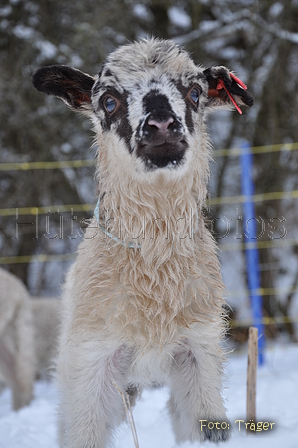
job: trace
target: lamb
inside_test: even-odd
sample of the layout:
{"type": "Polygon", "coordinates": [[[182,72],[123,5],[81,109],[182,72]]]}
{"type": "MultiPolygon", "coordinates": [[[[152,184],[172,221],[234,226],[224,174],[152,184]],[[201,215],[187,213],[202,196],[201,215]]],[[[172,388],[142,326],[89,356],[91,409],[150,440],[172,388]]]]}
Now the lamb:
{"type": "Polygon", "coordinates": [[[53,364],[58,334],[60,299],[33,299],[21,281],[15,276],[0,268],[0,373],[5,384],[12,389],[13,399],[13,409],[17,410],[29,404],[33,396],[33,388],[35,378],[49,371],[53,364]]]}
{"type": "Polygon", "coordinates": [[[0,295],[0,370],[5,383],[12,389],[13,397],[13,409],[17,410],[29,404],[33,395],[33,388],[36,366],[36,359],[34,349],[34,337],[32,311],[30,305],[30,297],[28,292],[22,282],[16,277],[4,270],[0,268],[0,282],[1,286],[0,295]]]}
{"type": "Polygon", "coordinates": [[[194,63],[187,52],[169,40],[145,39],[119,48],[108,56],[99,74],[95,78],[68,66],[44,66],[33,75],[33,85],[41,92],[61,98],[70,108],[88,116],[93,122],[98,147],[97,166],[98,201],[96,211],[78,251],[76,260],[67,275],[63,297],[62,329],[57,362],[57,378],[61,395],[59,426],[60,448],[103,448],[113,445],[116,428],[127,418],[119,389],[133,401],[138,391],[153,384],[170,385],[169,409],[177,442],[209,439],[215,442],[229,439],[229,426],[221,394],[222,365],[224,357],[220,342],[225,329],[223,289],[216,244],[205,225],[202,209],[205,203],[209,171],[208,166],[211,151],[205,123],[208,112],[218,108],[253,104],[253,98],[242,82],[225,67],[219,66],[204,69],[194,63]]]}
{"type": "Polygon", "coordinates": [[[51,379],[55,369],[55,359],[57,354],[58,342],[58,338],[60,326],[60,315],[61,301],[59,298],[33,297],[30,301],[33,316],[34,340],[34,345],[37,364],[35,376],[37,378],[44,378],[51,379]]]}

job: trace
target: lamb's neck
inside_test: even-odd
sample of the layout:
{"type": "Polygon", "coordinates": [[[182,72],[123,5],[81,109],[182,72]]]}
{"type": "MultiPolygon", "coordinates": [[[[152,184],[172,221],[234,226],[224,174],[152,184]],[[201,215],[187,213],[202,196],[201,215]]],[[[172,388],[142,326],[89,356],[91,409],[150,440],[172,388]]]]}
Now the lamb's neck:
{"type": "MultiPolygon", "coordinates": [[[[105,191],[100,208],[100,218],[104,223],[106,230],[115,237],[127,244],[133,242],[137,245],[141,244],[144,250],[157,245],[164,247],[170,247],[173,251],[174,242],[178,243],[180,252],[183,244],[187,248],[198,225],[197,218],[200,214],[200,199],[194,188],[194,181],[189,177],[170,182],[162,178],[153,183],[140,183],[128,182],[124,183],[122,178],[121,184],[115,179],[107,185],[101,187],[101,191],[105,191]]],[[[201,198],[206,193],[201,191],[201,198]]]]}

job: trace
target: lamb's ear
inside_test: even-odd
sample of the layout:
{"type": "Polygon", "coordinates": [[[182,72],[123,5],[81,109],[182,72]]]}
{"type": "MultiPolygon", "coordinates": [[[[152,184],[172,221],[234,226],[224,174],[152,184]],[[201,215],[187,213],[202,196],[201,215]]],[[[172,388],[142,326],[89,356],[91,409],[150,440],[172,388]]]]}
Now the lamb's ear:
{"type": "Polygon", "coordinates": [[[226,108],[234,104],[240,115],[242,112],[239,105],[245,105],[250,107],[253,105],[254,101],[252,94],[247,91],[247,86],[224,66],[214,66],[203,71],[209,86],[207,107],[213,108],[224,107],[226,108]]]}
{"type": "Polygon", "coordinates": [[[94,78],[78,70],[67,66],[59,65],[54,65],[52,66],[45,66],[36,71],[32,78],[33,85],[38,90],[49,95],[53,95],[62,99],[68,106],[74,110],[85,113],[90,114],[92,110],[91,103],[91,90],[95,80],[94,78]]]}

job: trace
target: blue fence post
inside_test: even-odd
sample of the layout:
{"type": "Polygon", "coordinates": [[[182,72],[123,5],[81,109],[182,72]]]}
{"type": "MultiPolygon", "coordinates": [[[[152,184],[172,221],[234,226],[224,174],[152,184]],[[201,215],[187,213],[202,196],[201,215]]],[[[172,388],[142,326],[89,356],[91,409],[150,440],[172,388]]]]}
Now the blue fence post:
{"type": "Polygon", "coordinates": [[[242,195],[246,197],[243,206],[243,224],[245,248],[246,265],[247,269],[248,287],[250,295],[251,306],[253,318],[253,325],[258,328],[258,362],[260,366],[264,363],[265,334],[264,331],[262,305],[262,297],[259,292],[261,286],[259,264],[259,254],[257,246],[257,222],[255,214],[255,206],[250,197],[254,195],[253,168],[253,154],[251,153],[249,144],[243,144],[240,158],[241,162],[241,167],[242,195]]]}

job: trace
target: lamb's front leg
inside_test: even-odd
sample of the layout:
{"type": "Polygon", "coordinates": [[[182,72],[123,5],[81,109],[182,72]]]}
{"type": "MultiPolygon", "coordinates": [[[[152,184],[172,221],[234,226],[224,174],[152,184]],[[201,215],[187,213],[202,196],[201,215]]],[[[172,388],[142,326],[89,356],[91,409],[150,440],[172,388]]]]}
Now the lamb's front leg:
{"type": "Polygon", "coordinates": [[[97,342],[85,342],[74,348],[68,343],[60,352],[57,368],[57,374],[62,394],[60,422],[60,448],[104,448],[112,445],[113,439],[113,433],[116,427],[120,425],[126,417],[125,410],[120,390],[125,391],[128,386],[126,379],[131,362],[132,350],[123,345],[116,348],[109,348],[97,342]]]}
{"type": "Polygon", "coordinates": [[[207,439],[215,442],[227,440],[229,436],[229,422],[227,419],[220,391],[221,389],[221,368],[222,360],[218,341],[210,341],[209,339],[207,343],[196,341],[184,340],[174,354],[170,376],[171,395],[168,404],[172,420],[173,428],[177,441],[180,442],[188,440],[192,441],[203,440],[207,439]]]}

